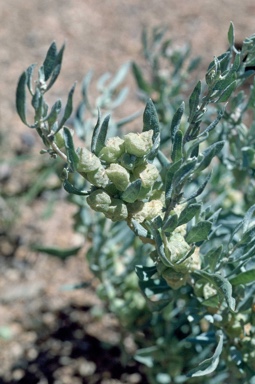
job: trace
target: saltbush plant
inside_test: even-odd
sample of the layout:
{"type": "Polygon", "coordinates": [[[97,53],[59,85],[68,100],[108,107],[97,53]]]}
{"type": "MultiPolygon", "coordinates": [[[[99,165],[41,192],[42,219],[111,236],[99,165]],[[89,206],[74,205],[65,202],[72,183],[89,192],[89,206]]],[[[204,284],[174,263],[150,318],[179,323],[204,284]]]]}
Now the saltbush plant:
{"type": "Polygon", "coordinates": [[[91,76],[87,76],[83,84],[83,100],[77,111],[74,125],[78,130],[79,138],[86,140],[84,145],[76,149],[74,132],[66,125],[73,109],[74,86],[70,89],[65,107],[58,99],[50,109],[44,97],[54,84],[60,72],[64,47],[59,50],[53,42],[38,73],[38,79],[33,84],[34,64],[21,75],[18,83],[16,102],[18,113],[23,123],[37,131],[45,147],[41,152],[64,161],[62,177],[63,185],[78,209],[75,219],[75,229],[92,241],[86,255],[91,270],[99,280],[98,295],[105,303],[105,307],[119,319],[123,362],[133,358],[142,363],[149,382],[162,384],[171,383],[250,383],[255,377],[255,258],[254,184],[255,162],[255,124],[253,118],[255,103],[255,89],[253,84],[246,86],[247,80],[254,74],[255,56],[255,34],[245,39],[240,50],[235,47],[234,28],[231,22],[228,33],[229,49],[210,63],[203,82],[198,81],[188,98],[186,80],[198,63],[197,59],[188,62],[188,50],[174,50],[170,40],[166,40],[162,31],[154,29],[150,45],[145,32],[143,36],[144,53],[151,70],[146,75],[136,63],[132,67],[139,93],[146,102],[140,129],[123,133],[122,126],[135,118],[136,114],[118,123],[111,121],[109,114],[101,115],[100,109],[110,110],[124,101],[127,92],[119,89],[129,65],[123,66],[114,78],[105,77],[101,78],[101,95],[97,100],[96,108],[92,108],[88,100],[88,86],[91,76]],[[26,104],[27,92],[31,98],[35,120],[28,122],[26,104]],[[132,352],[125,341],[131,334],[134,346],[132,352]],[[86,106],[91,113],[91,118],[83,119],[83,111],[86,106]],[[91,125],[96,110],[97,119],[92,130],[91,125]]]}

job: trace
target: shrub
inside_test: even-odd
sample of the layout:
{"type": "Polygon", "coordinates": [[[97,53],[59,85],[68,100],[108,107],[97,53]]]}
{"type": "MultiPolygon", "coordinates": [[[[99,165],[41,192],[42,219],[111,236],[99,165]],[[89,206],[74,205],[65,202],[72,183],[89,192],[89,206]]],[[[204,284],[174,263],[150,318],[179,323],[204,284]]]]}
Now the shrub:
{"type": "MultiPolygon", "coordinates": [[[[91,270],[100,282],[97,291],[107,307],[119,320],[125,354],[125,336],[131,335],[136,346],[134,358],[143,364],[149,383],[161,383],[204,382],[206,376],[207,383],[238,382],[250,382],[255,375],[255,310],[254,293],[255,267],[254,263],[255,231],[254,213],[255,129],[253,114],[255,99],[255,89],[252,84],[249,89],[243,84],[254,74],[255,54],[255,35],[245,39],[240,50],[235,47],[234,28],[231,22],[228,33],[229,49],[210,63],[203,82],[198,81],[188,98],[186,84],[188,75],[198,64],[197,58],[186,65],[188,50],[173,51],[162,30],[157,29],[152,32],[152,44],[148,43],[148,33],[143,34],[144,53],[150,67],[149,80],[136,63],[131,66],[141,95],[146,101],[140,132],[122,133],[122,126],[135,118],[137,113],[117,123],[97,111],[97,121],[91,133],[92,118],[84,121],[82,112],[85,104],[94,116],[95,110],[88,101],[87,93],[90,75],[86,77],[83,86],[83,100],[77,111],[75,123],[80,138],[87,140],[91,136],[91,147],[75,148],[72,130],[65,125],[72,113],[73,86],[70,91],[64,108],[58,99],[50,109],[45,100],[45,94],[54,84],[60,72],[64,47],[58,51],[55,42],[50,46],[33,90],[32,83],[34,65],[30,66],[20,77],[17,89],[17,109],[22,122],[37,131],[45,147],[42,152],[63,159],[64,167],[62,177],[63,185],[78,208],[74,227],[92,241],[86,255],[91,270]],[[34,121],[28,123],[26,109],[27,89],[34,109],[34,121]]],[[[96,100],[101,108],[110,109],[122,103],[127,92],[118,90],[128,68],[125,64],[107,85],[105,77],[101,82],[102,95],[96,100]]]]}

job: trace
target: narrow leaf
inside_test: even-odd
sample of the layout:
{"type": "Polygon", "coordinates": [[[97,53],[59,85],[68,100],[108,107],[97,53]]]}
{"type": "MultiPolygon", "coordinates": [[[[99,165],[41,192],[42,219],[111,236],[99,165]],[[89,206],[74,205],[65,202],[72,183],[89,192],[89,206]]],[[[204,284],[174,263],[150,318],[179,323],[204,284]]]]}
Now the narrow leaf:
{"type": "Polygon", "coordinates": [[[138,111],[122,119],[117,121],[116,124],[117,128],[119,128],[131,122],[141,115],[142,112],[140,111],[138,111]]]}
{"type": "MultiPolygon", "coordinates": [[[[225,108],[221,111],[220,111],[217,117],[204,131],[199,134],[201,135],[198,135],[198,138],[202,136],[211,131],[216,127],[223,116],[225,112],[225,108]]],[[[206,140],[206,137],[205,138],[206,140]]]]}
{"type": "Polygon", "coordinates": [[[32,97],[31,103],[36,112],[37,114],[39,109],[40,108],[41,102],[41,93],[39,89],[37,87],[34,94],[32,97]]]}
{"type": "Polygon", "coordinates": [[[186,163],[181,166],[176,172],[173,179],[173,188],[176,188],[181,189],[184,183],[194,170],[197,160],[196,158],[192,158],[194,159],[187,160],[186,163]]]}
{"type": "Polygon", "coordinates": [[[225,299],[227,304],[231,311],[235,312],[235,300],[232,296],[232,286],[230,282],[225,278],[222,276],[218,274],[211,274],[201,270],[195,270],[194,273],[205,278],[208,281],[214,285],[220,295],[221,294],[225,299]]]}
{"type": "Polygon", "coordinates": [[[223,147],[225,143],[224,141],[220,141],[213,144],[207,148],[206,149],[202,154],[202,160],[199,164],[196,170],[196,171],[200,172],[202,171],[210,165],[212,159],[220,152],[223,147]]]}
{"type": "Polygon", "coordinates": [[[173,117],[170,130],[171,134],[172,141],[174,141],[174,138],[177,131],[179,130],[181,121],[185,108],[185,104],[183,101],[180,106],[175,113],[173,117]]]}
{"type": "Polygon", "coordinates": [[[185,207],[183,211],[181,213],[178,220],[178,226],[188,223],[191,219],[199,213],[201,209],[201,204],[197,203],[193,203],[195,204],[191,204],[185,207]]]}
{"type": "Polygon", "coordinates": [[[149,84],[144,78],[142,72],[142,71],[139,66],[135,63],[133,63],[132,66],[132,70],[137,84],[140,90],[149,95],[151,91],[151,88],[149,84]]]}
{"type": "Polygon", "coordinates": [[[77,154],[76,153],[73,142],[72,135],[70,131],[67,127],[64,127],[64,136],[65,146],[67,153],[68,163],[71,171],[73,172],[77,169],[77,165],[79,161],[79,158],[77,154]]]}
{"type": "Polygon", "coordinates": [[[122,193],[121,198],[124,201],[128,203],[132,203],[135,202],[141,190],[142,184],[142,183],[141,179],[137,179],[128,186],[126,190],[122,193]]]}
{"type": "Polygon", "coordinates": [[[237,53],[235,57],[234,62],[231,67],[231,72],[235,72],[233,73],[237,72],[240,66],[241,62],[241,54],[239,53],[237,53]]]}
{"type": "Polygon", "coordinates": [[[162,228],[164,231],[165,232],[170,233],[174,231],[174,230],[177,226],[178,220],[178,216],[175,214],[173,214],[166,219],[162,228]]]}
{"type": "Polygon", "coordinates": [[[16,108],[18,113],[21,120],[25,125],[29,126],[26,119],[26,91],[27,79],[27,75],[24,71],[19,80],[16,92],[16,108]]]}
{"type": "Polygon", "coordinates": [[[66,179],[63,182],[63,186],[66,191],[71,194],[79,195],[83,196],[87,196],[91,193],[88,191],[83,191],[78,189],[74,186],[66,179]]]}
{"type": "Polygon", "coordinates": [[[48,116],[44,119],[44,121],[47,120],[49,125],[49,127],[53,127],[52,126],[56,121],[59,114],[60,113],[62,104],[61,105],[61,100],[57,100],[52,107],[50,112],[48,116]]]}
{"type": "Polygon", "coordinates": [[[149,232],[139,223],[135,220],[133,219],[131,220],[132,224],[131,228],[136,235],[143,238],[152,238],[149,232]]]}
{"type": "Polygon", "coordinates": [[[96,124],[93,131],[91,143],[91,152],[94,153],[95,153],[96,149],[96,145],[98,136],[100,131],[101,121],[101,114],[99,109],[98,112],[98,116],[96,124]]]}
{"type": "Polygon", "coordinates": [[[255,209],[255,205],[254,205],[250,207],[246,213],[244,218],[243,221],[243,231],[244,233],[248,231],[252,224],[254,225],[254,219],[255,221],[254,215],[255,209]]]}
{"type": "Polygon", "coordinates": [[[115,75],[114,77],[108,86],[108,90],[112,92],[116,90],[123,81],[126,76],[128,72],[130,67],[130,63],[129,62],[123,64],[115,75]]]}
{"type": "Polygon", "coordinates": [[[208,264],[209,264],[210,268],[211,271],[214,272],[217,264],[221,257],[223,249],[223,247],[222,245],[216,248],[217,249],[212,249],[205,255],[205,259],[208,264]]]}
{"type": "Polygon", "coordinates": [[[82,93],[83,101],[87,108],[90,110],[91,108],[89,101],[88,94],[90,84],[93,77],[93,72],[92,70],[88,71],[88,72],[83,79],[82,84],[82,93]]]}
{"type": "Polygon", "coordinates": [[[144,112],[143,117],[143,131],[153,130],[153,142],[157,136],[158,138],[158,136],[160,132],[160,127],[157,112],[155,107],[154,104],[150,98],[147,102],[144,112]]]}
{"type": "Polygon", "coordinates": [[[172,184],[175,174],[179,169],[182,163],[182,161],[180,160],[176,163],[174,163],[170,165],[169,166],[166,173],[165,180],[165,194],[166,206],[171,196],[172,190],[172,184]]]}
{"type": "Polygon", "coordinates": [[[189,116],[188,120],[190,123],[192,122],[199,105],[199,101],[201,92],[201,81],[199,81],[193,91],[190,97],[189,102],[189,116]]]}
{"type": "Polygon", "coordinates": [[[230,47],[233,47],[235,42],[235,34],[233,22],[231,20],[228,32],[228,40],[230,47]]]}
{"type": "Polygon", "coordinates": [[[75,82],[74,84],[69,92],[67,102],[65,107],[64,114],[61,121],[59,125],[59,129],[57,130],[60,130],[71,115],[72,114],[73,106],[73,96],[76,84],[75,82]]]}
{"type": "Polygon", "coordinates": [[[183,135],[181,131],[177,131],[174,137],[173,144],[172,155],[171,155],[173,162],[176,162],[182,159],[183,155],[183,135]]]}
{"type": "Polygon", "coordinates": [[[236,87],[236,81],[233,81],[223,92],[218,99],[217,102],[227,102],[229,98],[235,89],[236,87]]]}
{"type": "Polygon", "coordinates": [[[245,285],[250,283],[254,283],[255,281],[255,269],[252,269],[241,273],[234,277],[235,278],[230,279],[230,283],[235,286],[243,284],[245,285]]]}
{"type": "Polygon", "coordinates": [[[51,75],[54,68],[55,63],[57,55],[57,47],[55,42],[53,42],[49,48],[45,59],[43,64],[45,77],[45,81],[47,81],[51,75]]]}
{"type": "Polygon", "coordinates": [[[187,198],[186,202],[190,201],[199,196],[204,190],[211,176],[211,173],[209,173],[206,178],[202,185],[190,196],[187,198]]]}
{"type": "Polygon", "coordinates": [[[94,129],[92,141],[93,143],[93,149],[95,154],[98,155],[101,150],[105,145],[106,138],[108,130],[108,127],[110,119],[110,114],[106,116],[102,123],[101,127],[96,125],[95,129],[94,129]]]}
{"type": "Polygon", "coordinates": [[[33,91],[32,80],[34,68],[35,68],[36,64],[31,64],[33,65],[30,65],[26,71],[27,75],[27,86],[31,95],[32,97],[34,93],[33,91]]]}
{"type": "Polygon", "coordinates": [[[208,221],[200,221],[199,223],[191,228],[187,234],[186,233],[185,239],[187,243],[195,243],[203,241],[207,239],[211,229],[212,223],[208,221]]]}
{"type": "Polygon", "coordinates": [[[223,348],[223,333],[219,330],[217,335],[218,339],[218,344],[214,353],[212,357],[203,361],[194,369],[190,371],[187,375],[189,377],[198,377],[210,374],[210,373],[214,372],[217,367],[219,363],[220,356],[222,352],[223,348]]]}
{"type": "Polygon", "coordinates": [[[156,245],[156,249],[159,257],[163,263],[165,265],[169,267],[173,267],[173,265],[167,257],[165,253],[164,246],[162,239],[158,230],[152,223],[151,227],[151,231],[156,245]]]}
{"type": "Polygon", "coordinates": [[[63,260],[64,260],[72,256],[77,254],[80,251],[81,247],[81,246],[64,249],[56,247],[47,247],[38,245],[34,245],[32,248],[33,250],[45,253],[49,255],[57,257],[63,260]]]}
{"type": "Polygon", "coordinates": [[[177,265],[181,264],[182,263],[190,257],[194,252],[196,248],[194,245],[184,256],[174,263],[177,265]]]}
{"type": "Polygon", "coordinates": [[[49,90],[55,82],[56,81],[61,70],[62,63],[64,50],[65,49],[65,45],[63,45],[57,55],[55,60],[54,67],[53,71],[52,72],[50,80],[47,86],[47,90],[49,90]]]}

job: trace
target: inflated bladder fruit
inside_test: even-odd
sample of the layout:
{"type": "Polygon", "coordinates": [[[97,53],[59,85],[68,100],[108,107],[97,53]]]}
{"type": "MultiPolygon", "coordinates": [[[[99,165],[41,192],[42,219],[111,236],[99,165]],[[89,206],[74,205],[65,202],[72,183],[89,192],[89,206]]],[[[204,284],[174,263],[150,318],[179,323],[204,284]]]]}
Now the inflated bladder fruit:
{"type": "Polygon", "coordinates": [[[122,200],[113,198],[112,200],[111,198],[111,203],[107,208],[107,209],[104,213],[106,217],[112,220],[113,222],[120,221],[127,219],[128,215],[128,212],[127,207],[123,201],[122,200]]]}
{"type": "Polygon", "coordinates": [[[95,186],[104,188],[108,185],[109,181],[109,179],[105,171],[105,167],[101,166],[99,168],[94,171],[87,173],[86,174],[86,178],[91,184],[95,186]]]}
{"type": "Polygon", "coordinates": [[[124,136],[125,151],[130,154],[135,156],[140,157],[147,155],[150,151],[152,149],[153,143],[152,139],[153,135],[153,130],[149,130],[141,133],[129,133],[124,136]]]}
{"type": "Polygon", "coordinates": [[[111,197],[102,189],[98,189],[94,191],[90,193],[90,194],[87,198],[87,202],[92,209],[96,211],[102,212],[106,212],[108,209],[111,203],[111,197]]]}
{"type": "Polygon", "coordinates": [[[87,173],[95,171],[100,168],[101,164],[100,160],[95,154],[91,153],[88,149],[84,148],[78,148],[76,152],[78,156],[79,160],[77,167],[78,172],[87,173]]]}
{"type": "Polygon", "coordinates": [[[179,262],[191,251],[192,247],[185,240],[184,236],[186,231],[186,225],[184,225],[179,227],[174,230],[170,237],[164,239],[164,244],[165,252],[167,259],[172,263],[173,267],[176,272],[185,273],[190,273],[195,270],[199,270],[201,267],[201,262],[198,248],[195,248],[194,252],[187,258],[183,262],[179,262]]]}
{"type": "Polygon", "coordinates": [[[118,164],[114,163],[113,163],[106,169],[106,173],[108,177],[119,191],[125,191],[130,182],[130,175],[128,171],[125,168],[118,164]]]}
{"type": "Polygon", "coordinates": [[[153,219],[162,213],[163,203],[159,200],[152,200],[148,202],[141,202],[139,201],[128,205],[129,215],[131,217],[137,221],[137,222],[141,223],[146,220],[151,220],[153,219]]]}
{"type": "Polygon", "coordinates": [[[208,282],[204,284],[203,289],[203,293],[204,299],[209,299],[211,297],[215,296],[217,293],[217,289],[210,283],[208,282]]]}
{"type": "Polygon", "coordinates": [[[145,163],[135,168],[133,174],[135,177],[136,178],[140,178],[142,182],[142,186],[145,188],[149,188],[149,187],[153,186],[153,185],[159,176],[159,172],[157,168],[154,164],[149,163],[145,163]]]}
{"type": "Polygon", "coordinates": [[[99,155],[100,159],[101,159],[108,163],[115,163],[124,152],[125,148],[124,144],[124,140],[119,137],[114,137],[108,139],[105,147],[100,151],[99,155]]]}

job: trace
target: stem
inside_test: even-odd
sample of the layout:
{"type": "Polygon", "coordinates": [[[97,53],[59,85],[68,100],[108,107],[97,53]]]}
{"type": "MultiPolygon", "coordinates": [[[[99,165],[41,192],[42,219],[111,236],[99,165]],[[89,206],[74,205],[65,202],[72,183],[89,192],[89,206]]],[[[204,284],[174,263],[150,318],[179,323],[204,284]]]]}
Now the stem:
{"type": "Polygon", "coordinates": [[[51,146],[52,148],[56,154],[64,160],[64,162],[67,162],[67,157],[58,147],[53,141],[51,144],[51,146]]]}

